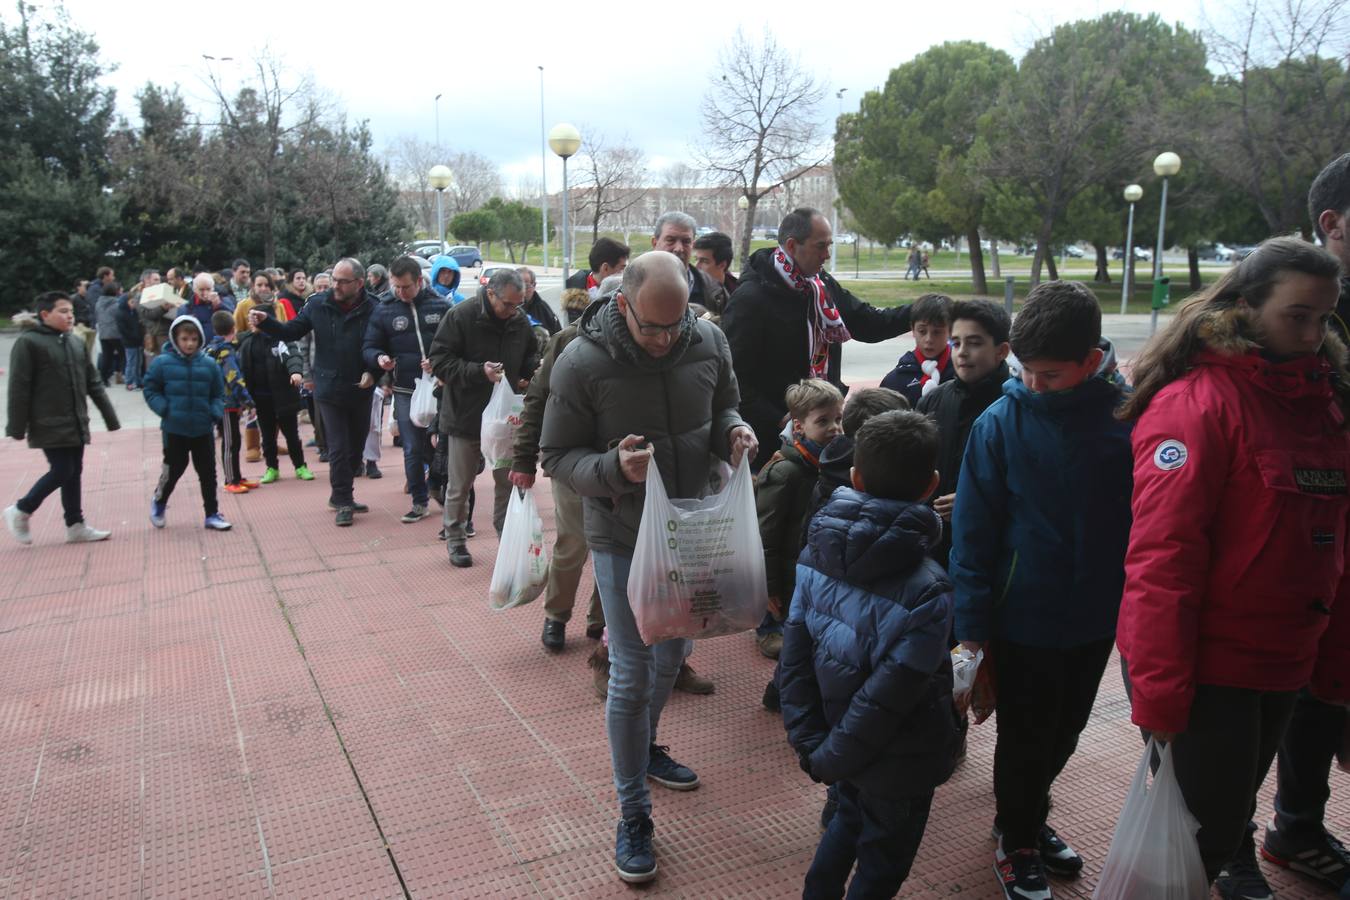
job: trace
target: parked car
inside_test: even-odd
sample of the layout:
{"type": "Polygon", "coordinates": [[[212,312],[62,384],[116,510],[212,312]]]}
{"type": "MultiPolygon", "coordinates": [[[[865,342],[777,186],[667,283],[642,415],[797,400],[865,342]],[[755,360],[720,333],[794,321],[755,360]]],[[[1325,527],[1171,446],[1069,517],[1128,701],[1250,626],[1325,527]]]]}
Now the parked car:
{"type": "Polygon", "coordinates": [[[1207,244],[1197,245],[1197,254],[1199,259],[1223,262],[1231,259],[1233,251],[1221,243],[1207,244]]]}
{"type": "Polygon", "coordinates": [[[843,232],[835,236],[835,242],[844,245],[853,245],[856,241],[856,236],[851,233],[843,232]]]}
{"type": "Polygon", "coordinates": [[[776,241],[778,236],[778,232],[777,228],[769,227],[764,227],[760,233],[760,236],[762,240],[776,241]]]}
{"type": "Polygon", "coordinates": [[[491,267],[483,268],[479,274],[478,282],[482,286],[486,286],[493,275],[497,272],[507,270],[513,270],[517,267],[511,266],[495,266],[491,267]]]}
{"type": "Polygon", "coordinates": [[[1080,246],[1073,244],[1064,246],[1062,256],[1074,258],[1082,258],[1086,255],[1080,246]]]}
{"type": "MultiPolygon", "coordinates": [[[[1133,249],[1133,254],[1136,261],[1151,261],[1153,255],[1151,250],[1145,247],[1135,246],[1133,249]]],[[[1112,258],[1116,260],[1124,260],[1124,248],[1118,248],[1112,253],[1112,258]]]]}
{"type": "Polygon", "coordinates": [[[461,268],[479,267],[483,265],[483,259],[478,247],[469,245],[458,245],[448,249],[447,254],[453,257],[461,268]]]}
{"type": "Polygon", "coordinates": [[[1235,262],[1243,260],[1256,249],[1256,245],[1239,245],[1232,248],[1231,260],[1235,262]]]}

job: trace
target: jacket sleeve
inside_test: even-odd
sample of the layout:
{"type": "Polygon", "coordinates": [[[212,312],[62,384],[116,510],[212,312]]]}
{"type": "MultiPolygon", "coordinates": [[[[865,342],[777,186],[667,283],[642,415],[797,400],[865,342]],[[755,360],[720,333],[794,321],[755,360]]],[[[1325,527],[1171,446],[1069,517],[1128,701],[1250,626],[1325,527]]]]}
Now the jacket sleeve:
{"type": "Polygon", "coordinates": [[[164,393],[163,368],[162,362],[165,358],[162,354],[155,357],[144,377],[142,393],[147,404],[156,415],[162,418],[168,413],[167,399],[164,393]]]}
{"type": "Polygon", "coordinates": [[[439,325],[427,355],[433,365],[433,374],[444,383],[446,391],[453,393],[465,387],[490,383],[481,363],[470,361],[464,358],[467,350],[462,332],[458,325],[458,318],[452,313],[444,317],[439,325]]]}
{"type": "Polygon", "coordinates": [[[719,374],[712,400],[713,418],[711,432],[711,452],[721,459],[730,461],[730,443],[729,432],[734,428],[745,424],[738,410],[741,398],[738,380],[735,373],[730,346],[725,335],[715,326],[709,326],[719,346],[719,374]]]}
{"type": "Polygon", "coordinates": [[[7,435],[12,438],[21,438],[26,435],[30,418],[34,378],[33,374],[34,364],[32,342],[20,336],[11,350],[10,369],[8,376],[8,417],[6,429],[7,435]]]}
{"type": "Polygon", "coordinates": [[[859,299],[843,288],[827,273],[821,274],[835,301],[845,325],[853,338],[868,343],[881,342],[908,332],[911,327],[911,311],[909,306],[882,308],[875,307],[859,299]]]}
{"type": "Polygon", "coordinates": [[[297,341],[309,334],[313,329],[313,323],[310,316],[312,303],[306,303],[304,307],[298,312],[295,319],[287,322],[282,322],[273,316],[263,320],[258,327],[260,331],[272,337],[285,341],[297,341]]]}
{"type": "Polygon", "coordinates": [[[313,377],[311,360],[313,335],[311,333],[304,336],[298,340],[297,344],[302,360],[302,376],[305,381],[312,381],[313,377]]]}
{"type": "Polygon", "coordinates": [[[765,370],[763,335],[756,324],[768,313],[756,292],[748,285],[739,289],[729,302],[721,321],[721,327],[729,344],[733,366],[737,377],[741,412],[752,421],[760,422],[776,421],[781,418],[780,409],[783,397],[771,399],[764,396],[755,385],[753,374],[765,370]]]}
{"type": "Polygon", "coordinates": [[[1000,599],[1001,586],[995,583],[1006,532],[1008,492],[1006,463],[998,420],[987,413],[976,420],[967,441],[952,514],[952,548],[949,565],[956,600],[955,635],[958,640],[985,641],[993,637],[994,604],[1000,599]]]}
{"type": "Polygon", "coordinates": [[[1118,642],[1125,657],[1132,689],[1132,722],[1150,731],[1180,732],[1186,729],[1195,688],[1195,663],[1200,619],[1206,595],[1211,554],[1210,531],[1232,464],[1232,451],[1218,411],[1198,409],[1185,392],[1154,399],[1138,422],[1132,436],[1134,463],[1133,523],[1125,563],[1125,583],[1118,623],[1118,642]],[[1168,470],[1155,461],[1162,444],[1170,440],[1184,443],[1186,454],[1183,465],[1168,470]]]}
{"type": "Polygon", "coordinates": [[[548,397],[551,373],[559,352],[560,342],[555,336],[548,344],[541,361],[524,396],[521,424],[517,428],[513,449],[512,471],[533,475],[537,467],[543,418],[548,397]]]}
{"type": "Polygon", "coordinates": [[[86,358],[86,376],[87,394],[99,410],[103,418],[108,431],[115,431],[120,429],[120,422],[114,406],[108,396],[96,367],[86,358]]]}
{"type": "Polygon", "coordinates": [[[550,391],[545,409],[540,439],[540,450],[544,469],[551,476],[560,480],[581,496],[613,498],[640,490],[641,486],[628,481],[620,469],[617,445],[601,453],[593,449],[597,427],[593,402],[586,395],[587,376],[577,366],[575,353],[559,357],[550,377],[550,391]]]}
{"type": "Polygon", "coordinates": [[[297,343],[287,341],[284,345],[286,349],[286,355],[284,361],[284,366],[288,377],[292,375],[301,375],[303,379],[305,366],[297,343]]]}
{"type": "Polygon", "coordinates": [[[363,360],[367,368],[373,372],[382,372],[378,362],[379,355],[393,355],[389,351],[389,336],[385,324],[385,319],[378,307],[369,319],[363,340],[363,360]]]}
{"type": "Polygon", "coordinates": [[[225,391],[224,378],[219,366],[212,365],[212,382],[209,400],[209,407],[211,418],[213,423],[221,421],[225,412],[225,391]]]}
{"type": "Polygon", "coordinates": [[[782,551],[786,531],[791,531],[794,536],[800,533],[801,523],[788,522],[791,513],[789,497],[792,465],[780,458],[773,458],[759,472],[756,503],[760,533],[764,551],[768,595],[781,603],[786,599],[781,592],[791,579],[785,577],[784,566],[796,566],[796,555],[785,561],[782,551]]]}
{"type": "Polygon", "coordinates": [[[814,668],[814,641],[805,622],[805,609],[810,603],[810,578],[799,578],[783,633],[783,642],[779,660],[778,681],[783,722],[788,734],[789,743],[801,758],[806,759],[827,739],[829,729],[814,668]]]}
{"type": "MultiPolygon", "coordinates": [[[[1324,702],[1336,704],[1350,704],[1350,563],[1342,577],[1336,599],[1331,611],[1331,620],[1322,637],[1310,687],[1313,695],[1324,702]]],[[[1350,547],[1346,547],[1346,558],[1350,562],[1350,547]]]]}
{"type": "MultiPolygon", "coordinates": [[[[887,650],[859,690],[855,692],[844,714],[830,731],[828,737],[811,755],[811,773],[828,784],[849,778],[873,762],[893,739],[925,694],[929,681],[947,655],[946,616],[930,616],[920,624],[903,632],[895,644],[887,650]]],[[[950,604],[945,585],[934,585],[921,603],[950,604]]]]}

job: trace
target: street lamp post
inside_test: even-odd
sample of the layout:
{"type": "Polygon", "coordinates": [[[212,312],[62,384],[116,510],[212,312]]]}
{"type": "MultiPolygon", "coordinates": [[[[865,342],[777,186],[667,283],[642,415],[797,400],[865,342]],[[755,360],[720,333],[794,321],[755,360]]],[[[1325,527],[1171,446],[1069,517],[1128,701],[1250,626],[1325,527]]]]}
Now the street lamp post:
{"type": "Polygon", "coordinates": [[[571,262],[571,245],[568,216],[568,189],[567,160],[578,151],[581,144],[581,136],[576,128],[569,123],[559,123],[549,131],[548,143],[553,152],[563,160],[562,230],[563,252],[562,276],[565,283],[568,276],[571,262]]]}
{"type": "Polygon", "coordinates": [[[1143,191],[1140,185],[1130,184],[1124,190],[1123,194],[1124,198],[1129,204],[1129,209],[1126,241],[1124,253],[1124,270],[1122,280],[1123,284],[1121,306],[1121,315],[1126,314],[1128,301],[1131,295],[1131,277],[1133,270],[1133,247],[1132,243],[1134,214],[1136,202],[1142,198],[1143,191]]]}
{"type": "Polygon", "coordinates": [[[1168,181],[1168,177],[1178,174],[1181,164],[1180,156],[1173,152],[1165,152],[1158,155],[1154,160],[1153,167],[1156,174],[1162,177],[1162,187],[1159,224],[1155,253],[1153,278],[1156,282],[1162,275],[1162,256],[1164,244],[1164,235],[1168,181]]]}
{"type": "MultiPolygon", "coordinates": [[[[831,183],[834,195],[832,199],[833,215],[832,232],[837,241],[839,229],[839,193],[835,168],[832,160],[831,165],[831,183]]],[[[840,88],[836,93],[839,113],[836,122],[836,136],[839,131],[839,119],[842,119],[843,111],[843,96],[848,88],[840,88]]],[[[830,261],[830,271],[833,273],[837,271],[838,261],[837,255],[832,254],[830,261]]],[[[835,146],[837,156],[838,139],[836,137],[835,146]]]]}
{"type": "MultiPolygon", "coordinates": [[[[744,233],[748,233],[752,226],[748,219],[742,225],[741,232],[736,235],[738,241],[742,248],[747,247],[749,243],[744,240],[744,233]]],[[[749,198],[743,194],[737,200],[736,207],[741,213],[745,213],[749,207],[749,198]]],[[[735,229],[735,213],[734,215],[733,231],[735,229]]]]}
{"type": "Polygon", "coordinates": [[[453,182],[453,176],[451,171],[447,166],[439,164],[432,167],[429,173],[429,182],[437,194],[437,231],[439,244],[438,253],[444,252],[444,238],[445,232],[443,216],[443,193],[453,182]]]}
{"type": "Polygon", "coordinates": [[[439,109],[439,101],[442,97],[442,93],[437,93],[434,98],[435,114],[436,142],[436,147],[437,155],[439,155],[440,145],[439,109]]]}

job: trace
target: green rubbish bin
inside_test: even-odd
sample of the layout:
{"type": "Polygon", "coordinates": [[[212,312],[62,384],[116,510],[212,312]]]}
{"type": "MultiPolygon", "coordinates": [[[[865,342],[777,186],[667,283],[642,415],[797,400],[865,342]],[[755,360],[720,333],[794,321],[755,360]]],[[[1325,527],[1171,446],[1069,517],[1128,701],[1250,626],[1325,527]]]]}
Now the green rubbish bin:
{"type": "Polygon", "coordinates": [[[1153,282],[1152,302],[1151,307],[1154,310],[1160,310],[1165,306],[1170,304],[1170,278],[1165,276],[1157,279],[1153,282]]]}

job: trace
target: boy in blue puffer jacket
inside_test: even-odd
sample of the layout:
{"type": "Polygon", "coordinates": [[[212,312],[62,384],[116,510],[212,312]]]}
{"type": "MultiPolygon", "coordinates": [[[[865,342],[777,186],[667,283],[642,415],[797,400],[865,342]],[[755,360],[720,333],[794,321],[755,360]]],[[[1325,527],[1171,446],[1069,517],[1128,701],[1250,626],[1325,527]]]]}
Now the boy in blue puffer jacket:
{"type": "Polygon", "coordinates": [[[155,528],[163,528],[168,499],[191,459],[199,478],[205,514],[205,528],[224,532],[232,527],[218,512],[213,434],[215,423],[222,419],[225,409],[225,386],[221,368],[204,352],[204,329],[193,315],[181,315],[174,320],[161,353],[155,357],[144,379],[144,397],[151,409],[160,417],[163,441],[163,469],[152,500],[150,519],[155,528]]]}
{"type": "Polygon", "coordinates": [[[923,836],[935,788],[951,777],[959,741],[948,640],[953,612],[950,581],[930,555],[943,533],[940,519],[924,502],[937,486],[938,430],[925,415],[897,410],[870,418],[855,434],[852,488],[839,487],[811,522],[797,568],[797,583],[784,633],[779,687],[784,723],[803,770],[815,780],[837,786],[839,807],[822,837],[805,881],[804,898],[841,897],[856,860],[849,897],[893,897],[906,879],[923,836]]]}
{"type": "Polygon", "coordinates": [[[949,567],[956,593],[955,637],[973,652],[982,648],[996,687],[997,735],[993,775],[995,802],[995,872],[1007,900],[1051,900],[1047,873],[1075,878],[1084,866],[1081,856],[1047,824],[1049,789],[1071,757],[1092,710],[1098,686],[1113,647],[1124,582],[1124,562],[1130,529],[1133,467],[1130,426],[1115,415],[1126,394],[1109,343],[1102,341],[1100,303],[1090,290],[1075,282],[1053,281],[1034,288],[1011,328],[1010,343],[1021,365],[1020,379],[1006,381],[1002,394],[972,425],[965,449],[952,513],[953,533],[949,567]]]}

